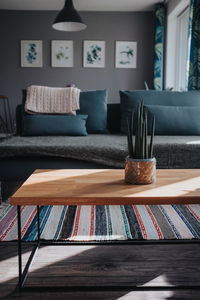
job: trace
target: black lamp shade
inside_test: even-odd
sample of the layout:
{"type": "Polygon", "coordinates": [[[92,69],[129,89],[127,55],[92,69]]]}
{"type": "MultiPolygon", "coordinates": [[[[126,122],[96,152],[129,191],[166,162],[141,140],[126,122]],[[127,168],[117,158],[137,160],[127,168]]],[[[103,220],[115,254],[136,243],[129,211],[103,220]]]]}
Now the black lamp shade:
{"type": "Polygon", "coordinates": [[[74,8],[72,0],[66,0],[65,3],[64,8],[60,11],[55,20],[52,26],[54,29],[62,31],[77,31],[84,30],[87,26],[85,25],[77,11],[74,8]]]}

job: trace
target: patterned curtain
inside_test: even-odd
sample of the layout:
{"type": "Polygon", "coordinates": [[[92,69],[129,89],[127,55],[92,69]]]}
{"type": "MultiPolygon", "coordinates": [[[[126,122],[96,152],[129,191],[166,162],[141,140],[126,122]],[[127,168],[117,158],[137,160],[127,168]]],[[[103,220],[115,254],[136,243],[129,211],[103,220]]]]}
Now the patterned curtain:
{"type": "Polygon", "coordinates": [[[158,90],[162,90],[163,88],[163,74],[164,46],[165,25],[165,8],[164,4],[161,3],[156,6],[155,13],[155,40],[154,53],[155,51],[154,58],[154,89],[158,90]]]}
{"type": "Polygon", "coordinates": [[[188,62],[187,66],[188,78],[187,87],[188,85],[188,90],[200,90],[200,0],[191,0],[190,8],[189,29],[188,51],[188,62]]]}

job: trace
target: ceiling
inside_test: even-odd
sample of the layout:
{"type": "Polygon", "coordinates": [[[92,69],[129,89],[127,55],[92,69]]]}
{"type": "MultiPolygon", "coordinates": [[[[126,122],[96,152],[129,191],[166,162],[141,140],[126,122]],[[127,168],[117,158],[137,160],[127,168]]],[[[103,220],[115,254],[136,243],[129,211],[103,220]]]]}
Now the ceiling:
{"type": "MultiPolygon", "coordinates": [[[[146,11],[153,10],[155,4],[158,3],[163,2],[163,0],[74,0],[74,5],[77,10],[84,11],[146,11]]],[[[0,0],[0,9],[21,10],[60,10],[64,4],[64,0],[0,0]]]]}

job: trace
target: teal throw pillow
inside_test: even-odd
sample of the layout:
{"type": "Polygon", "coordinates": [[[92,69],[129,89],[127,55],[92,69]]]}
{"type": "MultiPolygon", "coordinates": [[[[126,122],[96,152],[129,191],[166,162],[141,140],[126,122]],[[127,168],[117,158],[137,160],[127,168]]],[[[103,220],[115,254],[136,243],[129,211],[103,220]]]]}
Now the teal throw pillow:
{"type": "Polygon", "coordinates": [[[155,105],[149,106],[151,105],[145,105],[148,110],[148,114],[149,124],[151,121],[154,114],[155,116],[155,134],[158,135],[200,135],[200,107],[188,106],[165,106],[155,105]]]}
{"type": "Polygon", "coordinates": [[[107,133],[107,90],[96,90],[94,91],[89,91],[81,92],[80,95],[80,110],[76,112],[79,114],[84,114],[88,115],[88,118],[86,124],[87,132],[90,133],[107,133]]]}
{"type": "Polygon", "coordinates": [[[33,115],[23,114],[22,135],[27,136],[53,136],[57,135],[64,136],[85,136],[89,134],[87,134],[86,125],[87,115],[65,116],[67,115],[33,115]]]}

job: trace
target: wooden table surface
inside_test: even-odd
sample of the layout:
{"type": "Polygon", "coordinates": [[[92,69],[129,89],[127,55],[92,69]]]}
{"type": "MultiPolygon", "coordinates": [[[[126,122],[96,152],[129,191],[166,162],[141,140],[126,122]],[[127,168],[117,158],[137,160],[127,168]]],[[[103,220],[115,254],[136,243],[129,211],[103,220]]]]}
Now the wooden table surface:
{"type": "Polygon", "coordinates": [[[11,205],[98,205],[141,204],[173,204],[200,203],[200,169],[171,169],[157,170],[157,176],[156,183],[147,185],[133,185],[124,183],[124,170],[118,169],[61,169],[57,170],[36,170],[10,199],[11,205]]]}

